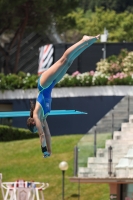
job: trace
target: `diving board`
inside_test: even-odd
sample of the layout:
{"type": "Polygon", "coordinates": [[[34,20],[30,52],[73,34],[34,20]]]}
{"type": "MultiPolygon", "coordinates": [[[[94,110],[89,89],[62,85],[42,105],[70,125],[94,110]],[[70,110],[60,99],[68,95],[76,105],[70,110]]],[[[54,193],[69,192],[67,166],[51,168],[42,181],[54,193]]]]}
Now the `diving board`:
{"type": "MultiPolygon", "coordinates": [[[[4,118],[15,117],[29,117],[30,115],[30,111],[12,111],[8,112],[0,112],[0,118],[4,118]]],[[[49,115],[53,116],[51,115],[71,115],[84,114],[88,114],[85,112],[83,112],[75,110],[51,110],[49,114],[49,115]]]]}

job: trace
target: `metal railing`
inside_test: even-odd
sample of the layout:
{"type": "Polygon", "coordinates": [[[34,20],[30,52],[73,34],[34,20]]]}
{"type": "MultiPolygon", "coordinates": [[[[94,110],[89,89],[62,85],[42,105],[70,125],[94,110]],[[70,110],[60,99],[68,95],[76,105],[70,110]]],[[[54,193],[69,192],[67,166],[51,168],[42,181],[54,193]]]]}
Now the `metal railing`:
{"type": "MultiPolygon", "coordinates": [[[[127,96],[123,98],[121,102],[117,105],[106,115],[97,123],[95,125],[91,130],[90,132],[89,132],[85,135],[83,137],[75,147],[74,150],[74,176],[77,176],[78,171],[78,167],[82,166],[84,167],[86,166],[87,168],[87,159],[90,157],[96,157],[97,155],[97,149],[100,148],[104,147],[103,144],[104,143],[100,144],[99,143],[98,137],[102,134],[101,132],[99,124],[101,125],[102,123],[102,127],[105,127],[106,132],[102,132],[106,135],[108,135],[109,136],[105,137],[105,143],[106,139],[113,139],[114,130],[115,131],[120,131],[121,129],[121,124],[124,122],[128,122],[129,120],[129,115],[133,114],[133,97],[131,96],[127,96]],[[92,137],[92,141],[91,145],[88,141],[88,144],[86,138],[84,141],[84,137],[88,137],[86,136],[90,136],[92,137]],[[102,119],[107,119],[105,118],[108,118],[109,123],[108,125],[110,126],[107,126],[106,120],[105,121],[102,119]],[[102,120],[104,121],[102,122],[101,122],[102,120]],[[79,161],[82,160],[81,162],[79,161]]],[[[109,147],[108,148],[108,175],[111,176],[115,176],[115,172],[113,169],[113,147],[111,146],[109,147]]]]}

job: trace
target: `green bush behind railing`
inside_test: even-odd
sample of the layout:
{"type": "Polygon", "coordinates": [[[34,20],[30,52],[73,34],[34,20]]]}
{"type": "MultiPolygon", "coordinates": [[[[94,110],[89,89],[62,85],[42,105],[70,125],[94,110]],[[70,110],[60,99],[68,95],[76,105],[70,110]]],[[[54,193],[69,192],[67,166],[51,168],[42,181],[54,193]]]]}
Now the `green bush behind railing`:
{"type": "Polygon", "coordinates": [[[11,126],[0,125],[0,140],[1,142],[8,141],[20,140],[25,139],[37,138],[38,136],[38,134],[34,134],[30,132],[30,131],[26,129],[19,128],[9,127],[11,126]]]}

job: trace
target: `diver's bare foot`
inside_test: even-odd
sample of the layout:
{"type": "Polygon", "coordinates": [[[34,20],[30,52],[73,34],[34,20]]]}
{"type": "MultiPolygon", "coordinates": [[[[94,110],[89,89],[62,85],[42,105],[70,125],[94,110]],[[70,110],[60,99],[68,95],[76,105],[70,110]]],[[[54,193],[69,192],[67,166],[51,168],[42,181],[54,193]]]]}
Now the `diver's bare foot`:
{"type": "Polygon", "coordinates": [[[84,35],[83,38],[84,41],[89,41],[95,38],[98,40],[100,37],[100,35],[94,36],[90,36],[84,35]]]}
{"type": "Polygon", "coordinates": [[[94,37],[98,40],[99,39],[100,39],[100,34],[94,37]]]}

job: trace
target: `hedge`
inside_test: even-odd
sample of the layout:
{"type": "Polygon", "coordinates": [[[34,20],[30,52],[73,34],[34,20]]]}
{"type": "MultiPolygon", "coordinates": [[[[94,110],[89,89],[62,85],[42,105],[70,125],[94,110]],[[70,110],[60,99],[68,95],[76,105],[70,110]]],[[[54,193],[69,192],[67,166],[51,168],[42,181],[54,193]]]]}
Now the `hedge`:
{"type": "Polygon", "coordinates": [[[38,136],[38,134],[34,134],[29,131],[30,130],[19,128],[15,128],[10,126],[0,125],[0,140],[1,142],[8,141],[19,140],[26,139],[37,138],[38,136]]]}

